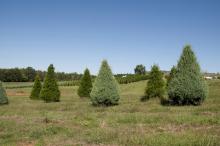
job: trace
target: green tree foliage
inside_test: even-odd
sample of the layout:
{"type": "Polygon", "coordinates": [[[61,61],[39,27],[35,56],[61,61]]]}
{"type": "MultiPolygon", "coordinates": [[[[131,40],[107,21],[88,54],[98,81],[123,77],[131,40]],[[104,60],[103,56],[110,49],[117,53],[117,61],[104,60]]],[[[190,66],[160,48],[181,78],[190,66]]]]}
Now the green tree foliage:
{"type": "Polygon", "coordinates": [[[154,98],[157,97],[162,98],[164,96],[165,90],[165,82],[163,78],[163,73],[162,73],[157,65],[153,65],[149,75],[149,78],[147,86],[145,93],[145,95],[146,96],[142,97],[142,101],[144,101],[150,98],[154,98]]]}
{"type": "Polygon", "coordinates": [[[167,84],[168,86],[172,78],[174,78],[175,75],[177,71],[177,69],[174,65],[171,69],[170,73],[167,79],[167,84]]]}
{"type": "Polygon", "coordinates": [[[78,89],[78,95],[81,97],[90,97],[90,93],[92,89],[92,82],[89,70],[87,68],[84,72],[84,74],[80,82],[80,85],[78,89]]]}
{"type": "Polygon", "coordinates": [[[7,104],[8,104],[8,99],[4,88],[1,81],[0,82],[0,105],[7,104]]]}
{"type": "Polygon", "coordinates": [[[44,80],[44,83],[42,89],[40,93],[40,98],[44,100],[46,102],[56,102],[60,101],[60,93],[57,83],[54,71],[54,68],[52,64],[48,67],[48,71],[44,80]]]}
{"type": "Polygon", "coordinates": [[[31,67],[26,67],[28,68],[24,69],[24,75],[27,79],[27,81],[34,81],[35,77],[36,77],[36,73],[35,69],[31,67]]]}
{"type": "Polygon", "coordinates": [[[191,46],[187,45],[183,50],[183,51],[177,66],[177,70],[174,77],[171,80],[168,87],[168,93],[171,104],[180,105],[187,105],[191,104],[194,105],[198,105],[202,103],[207,96],[207,86],[205,81],[201,73],[199,64],[198,63],[195,55],[191,48],[191,46]]]}
{"type": "Polygon", "coordinates": [[[141,64],[139,65],[137,65],[134,70],[135,72],[135,74],[144,75],[146,73],[145,66],[141,64]]]}
{"type": "Polygon", "coordinates": [[[40,98],[39,95],[40,97],[40,92],[42,87],[39,75],[38,74],[35,78],[34,85],[31,92],[30,99],[40,99],[40,98]]]}
{"type": "Polygon", "coordinates": [[[111,70],[106,60],[105,59],[102,63],[99,73],[94,83],[94,85],[90,95],[91,95],[91,100],[93,105],[103,105],[107,106],[114,105],[118,104],[119,99],[120,99],[118,83],[117,82],[113,75],[111,70]]]}
{"type": "Polygon", "coordinates": [[[126,84],[134,82],[142,81],[143,80],[147,80],[149,76],[147,74],[143,75],[135,74],[130,74],[123,76],[118,76],[120,75],[115,76],[115,77],[119,84],[126,84]]]}

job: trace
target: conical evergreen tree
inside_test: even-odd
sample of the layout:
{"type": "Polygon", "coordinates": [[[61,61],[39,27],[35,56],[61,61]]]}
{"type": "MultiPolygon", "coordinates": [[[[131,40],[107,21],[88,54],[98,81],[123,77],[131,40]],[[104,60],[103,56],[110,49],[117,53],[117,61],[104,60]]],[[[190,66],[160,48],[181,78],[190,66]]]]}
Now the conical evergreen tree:
{"type": "Polygon", "coordinates": [[[151,71],[149,75],[149,79],[147,85],[145,93],[145,96],[140,100],[144,101],[150,98],[158,97],[161,98],[164,96],[165,90],[165,82],[163,78],[163,73],[162,73],[157,65],[153,65],[151,71]]]}
{"type": "Polygon", "coordinates": [[[7,104],[8,104],[8,100],[5,89],[4,88],[1,81],[0,82],[0,105],[7,104]]]}
{"type": "Polygon", "coordinates": [[[38,74],[35,78],[34,85],[31,92],[30,99],[40,99],[40,98],[39,95],[40,97],[40,92],[42,87],[39,75],[38,74]]]}
{"type": "Polygon", "coordinates": [[[91,95],[91,100],[94,106],[95,105],[106,105],[104,106],[114,105],[118,104],[119,98],[120,100],[119,89],[118,84],[114,77],[110,68],[106,60],[105,59],[102,63],[99,73],[94,83],[94,85],[90,95],[91,95]]]}
{"type": "Polygon", "coordinates": [[[177,70],[174,77],[171,80],[168,86],[168,94],[172,104],[181,105],[187,105],[191,104],[194,105],[198,105],[202,103],[207,96],[207,87],[204,79],[201,73],[199,64],[198,63],[195,55],[191,48],[191,46],[187,45],[183,50],[183,51],[177,66],[177,70]]]}
{"type": "Polygon", "coordinates": [[[54,68],[52,64],[48,67],[48,71],[46,75],[42,89],[40,93],[40,98],[44,100],[46,102],[56,102],[60,101],[60,93],[56,79],[54,71],[54,68]]]}
{"type": "Polygon", "coordinates": [[[84,74],[80,82],[80,85],[78,89],[78,95],[81,97],[90,97],[90,93],[92,89],[92,82],[89,70],[87,68],[84,72],[84,74]]]}

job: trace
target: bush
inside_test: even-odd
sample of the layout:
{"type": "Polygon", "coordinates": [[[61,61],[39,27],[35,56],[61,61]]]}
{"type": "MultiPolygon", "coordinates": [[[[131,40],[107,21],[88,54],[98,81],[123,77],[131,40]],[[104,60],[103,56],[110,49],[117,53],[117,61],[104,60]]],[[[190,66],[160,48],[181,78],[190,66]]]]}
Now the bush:
{"type": "Polygon", "coordinates": [[[8,104],[8,100],[4,87],[3,88],[2,83],[0,80],[0,105],[7,104],[8,104]]]}
{"type": "Polygon", "coordinates": [[[154,98],[157,97],[162,98],[164,96],[165,90],[165,82],[163,78],[163,73],[162,73],[157,65],[153,65],[153,66],[149,75],[149,78],[147,86],[145,93],[145,96],[140,100],[144,101],[150,98],[154,98]]]}
{"type": "Polygon", "coordinates": [[[119,93],[119,89],[118,84],[114,77],[110,68],[106,60],[105,59],[102,63],[99,73],[96,79],[95,80],[93,88],[90,95],[91,95],[91,100],[93,105],[106,105],[104,106],[114,105],[118,104],[118,102],[120,98],[119,93]]]}
{"type": "Polygon", "coordinates": [[[190,46],[186,46],[183,50],[183,51],[177,66],[177,70],[175,75],[171,80],[168,87],[168,94],[171,104],[180,105],[198,105],[202,103],[207,96],[207,86],[205,81],[201,73],[199,64],[198,63],[195,55],[190,46]]]}
{"type": "Polygon", "coordinates": [[[147,80],[149,76],[147,75],[143,75],[133,74],[135,75],[130,74],[129,75],[123,76],[117,76],[116,79],[117,80],[119,84],[126,84],[134,82],[142,81],[143,80],[147,80]]]}
{"type": "Polygon", "coordinates": [[[89,70],[87,68],[84,72],[84,74],[80,82],[80,85],[78,89],[78,95],[81,97],[90,97],[90,93],[92,89],[92,82],[89,70]]]}
{"type": "Polygon", "coordinates": [[[40,78],[38,74],[35,78],[34,85],[31,92],[30,99],[40,99],[40,96],[39,98],[41,89],[42,88],[40,78]]]}
{"type": "Polygon", "coordinates": [[[46,75],[42,89],[40,93],[40,98],[44,100],[46,102],[56,102],[60,101],[60,93],[57,83],[54,71],[54,68],[52,64],[48,67],[48,71],[46,75]]]}

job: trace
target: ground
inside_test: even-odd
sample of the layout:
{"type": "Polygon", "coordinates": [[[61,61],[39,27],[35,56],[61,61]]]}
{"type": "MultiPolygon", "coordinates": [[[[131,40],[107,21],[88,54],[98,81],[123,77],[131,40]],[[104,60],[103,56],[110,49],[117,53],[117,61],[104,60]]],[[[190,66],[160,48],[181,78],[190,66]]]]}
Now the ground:
{"type": "Polygon", "coordinates": [[[22,146],[33,146],[31,145],[42,146],[46,145],[53,146],[84,145],[88,146],[105,145],[111,146],[122,145],[135,146],[141,145],[164,146],[172,146],[176,145],[181,146],[220,146],[220,81],[214,81],[209,81],[209,96],[202,106],[161,106],[158,99],[153,99],[147,102],[140,102],[140,98],[143,94],[147,81],[143,81],[125,85],[121,85],[121,98],[119,106],[107,107],[93,107],[88,98],[79,98],[76,93],[77,87],[60,87],[62,95],[61,102],[55,103],[45,103],[41,101],[31,100],[28,97],[32,88],[19,88],[7,89],[7,93],[9,97],[10,105],[0,106],[0,146],[11,146],[15,145],[22,146]]]}

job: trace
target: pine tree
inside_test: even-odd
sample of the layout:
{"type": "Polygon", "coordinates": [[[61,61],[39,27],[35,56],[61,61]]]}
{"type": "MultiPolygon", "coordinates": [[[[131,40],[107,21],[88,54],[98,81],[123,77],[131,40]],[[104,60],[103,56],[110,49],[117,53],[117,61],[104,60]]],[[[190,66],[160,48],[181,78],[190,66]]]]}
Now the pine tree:
{"type": "Polygon", "coordinates": [[[92,82],[89,70],[87,68],[84,72],[84,74],[80,82],[80,85],[78,89],[78,95],[81,97],[90,97],[90,93],[92,89],[92,82]]]}
{"type": "Polygon", "coordinates": [[[174,78],[175,75],[177,71],[177,69],[174,65],[171,69],[169,76],[167,79],[167,86],[168,86],[172,78],[174,78]]]}
{"type": "Polygon", "coordinates": [[[106,60],[105,59],[102,63],[99,73],[94,83],[94,85],[90,95],[91,95],[91,100],[93,105],[103,105],[108,106],[113,105],[117,105],[120,98],[119,91],[118,83],[117,82],[114,77],[110,68],[106,60]]]}
{"type": "Polygon", "coordinates": [[[60,93],[57,83],[54,71],[54,68],[52,64],[48,67],[48,71],[45,78],[42,89],[40,93],[40,98],[44,100],[46,102],[56,102],[60,101],[60,93]]]}
{"type": "Polygon", "coordinates": [[[7,104],[8,104],[8,100],[5,89],[4,88],[1,81],[0,82],[0,105],[7,104]]]}
{"type": "Polygon", "coordinates": [[[195,55],[191,48],[191,46],[187,45],[183,50],[183,51],[177,66],[177,70],[174,77],[171,80],[168,86],[168,92],[169,98],[172,104],[181,105],[187,105],[191,104],[194,105],[198,105],[202,103],[207,96],[207,86],[203,77],[201,73],[199,64],[198,63],[195,55]]]}
{"type": "Polygon", "coordinates": [[[165,82],[163,78],[163,73],[162,73],[157,65],[153,65],[150,72],[149,77],[149,78],[146,89],[145,94],[145,96],[140,100],[144,101],[150,98],[154,98],[157,97],[162,98],[164,96],[165,90],[165,82]]]}
{"type": "Polygon", "coordinates": [[[39,75],[38,74],[35,78],[34,85],[31,92],[30,99],[40,99],[40,98],[39,95],[40,97],[40,92],[42,87],[39,75]]]}

